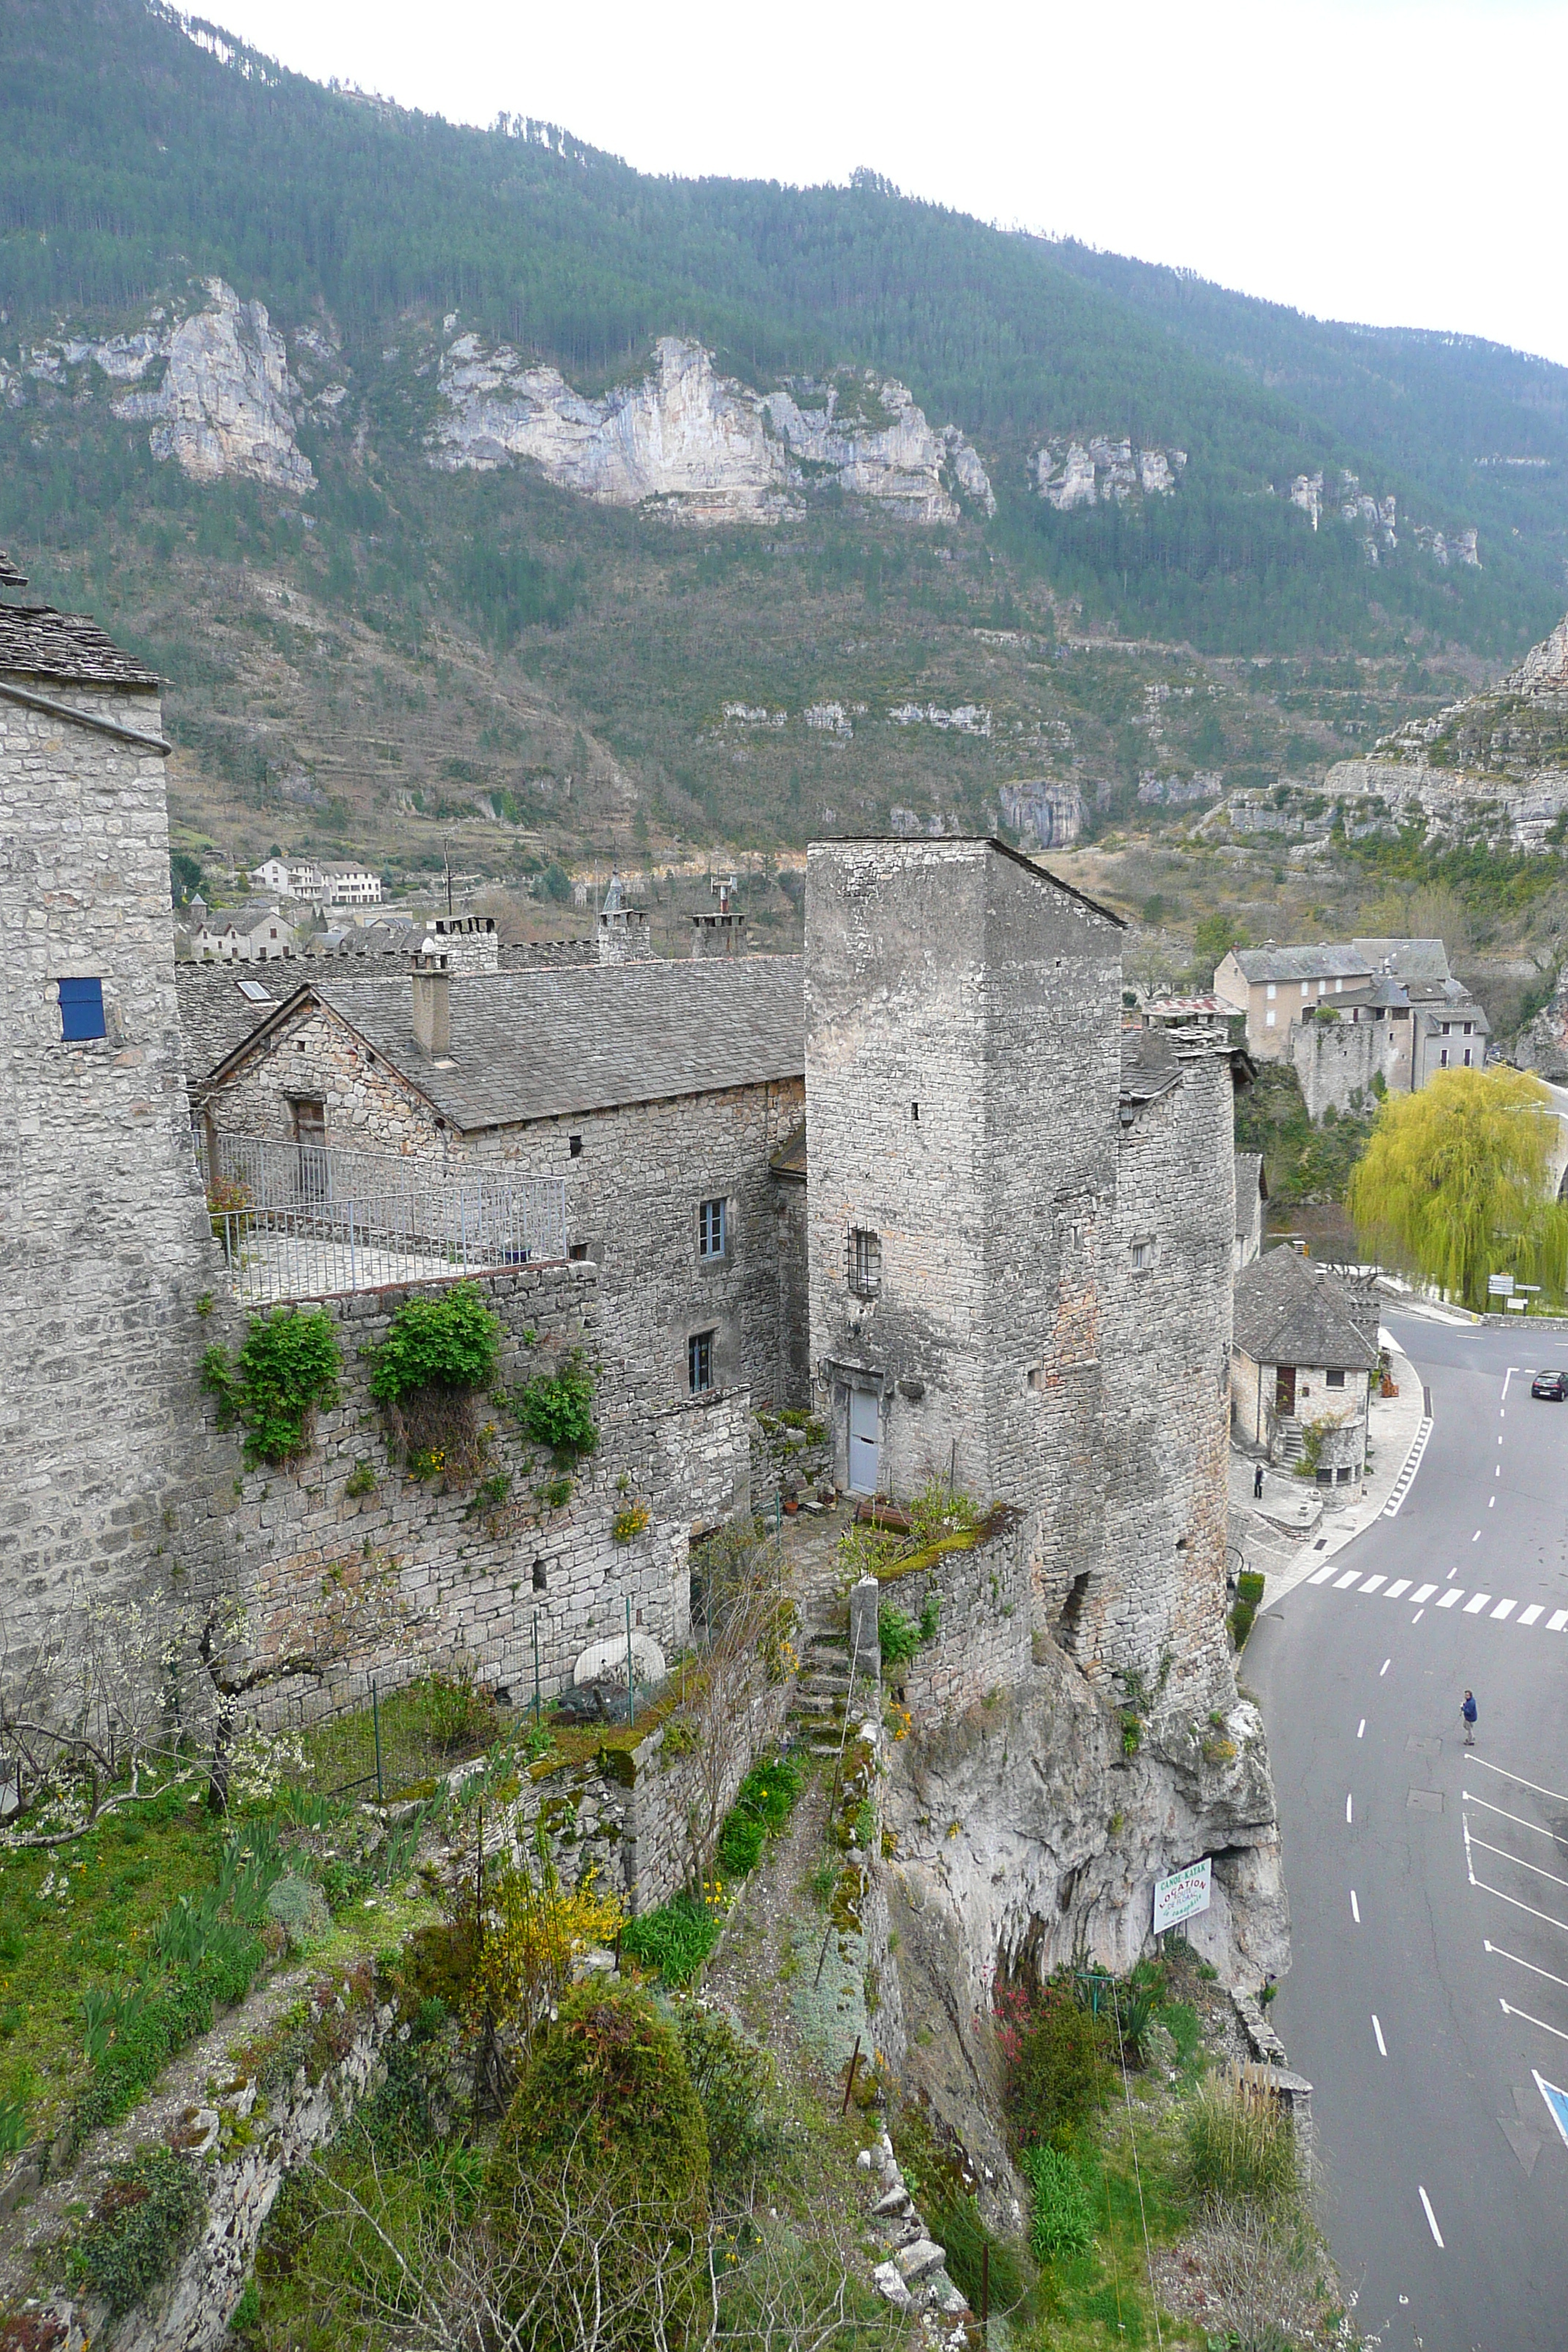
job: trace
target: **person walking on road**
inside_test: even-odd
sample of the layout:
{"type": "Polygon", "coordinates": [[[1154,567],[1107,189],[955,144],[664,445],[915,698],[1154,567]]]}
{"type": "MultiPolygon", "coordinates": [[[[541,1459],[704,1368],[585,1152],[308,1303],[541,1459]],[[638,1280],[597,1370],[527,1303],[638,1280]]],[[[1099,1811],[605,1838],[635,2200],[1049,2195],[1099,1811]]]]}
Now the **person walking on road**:
{"type": "Polygon", "coordinates": [[[1463,1744],[1471,1746],[1475,1745],[1475,1728],[1478,1717],[1478,1707],[1472,1692],[1467,1687],[1462,1703],[1460,1712],[1466,1726],[1466,1731],[1463,1744]]]}
{"type": "Polygon", "coordinates": [[[1264,1465],[1260,1461],[1255,1467],[1254,1499],[1262,1498],[1264,1488],[1264,1465]]]}

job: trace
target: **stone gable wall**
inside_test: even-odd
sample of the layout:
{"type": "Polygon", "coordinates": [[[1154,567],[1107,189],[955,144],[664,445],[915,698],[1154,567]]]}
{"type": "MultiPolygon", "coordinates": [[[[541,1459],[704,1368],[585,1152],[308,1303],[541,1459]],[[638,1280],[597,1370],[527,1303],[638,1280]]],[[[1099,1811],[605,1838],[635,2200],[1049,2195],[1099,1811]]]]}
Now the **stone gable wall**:
{"type": "MultiPolygon", "coordinates": [[[[94,1601],[116,1603],[142,1591],[193,1509],[200,1516],[228,1490],[236,1462],[230,1443],[211,1443],[193,1401],[205,1331],[194,1308],[203,1295],[221,1293],[224,1267],[208,1224],[191,1150],[174,986],[163,761],[157,754],[0,698],[0,919],[7,961],[5,1033],[0,1038],[0,1345],[6,1369],[0,1427],[5,1467],[0,1503],[0,1612],[13,1664],[45,1633],[94,1601]],[[101,979],[108,1035],[99,1041],[64,1044],[55,983],[63,976],[101,979]]],[[[161,722],[155,693],[70,685],[54,697],[142,733],[157,734],[161,722]]]]}
{"type": "Polygon", "coordinates": [[[459,1135],[419,1092],[413,1051],[405,1077],[357,1040],[333,1013],[308,1001],[254,1048],[232,1077],[205,1096],[206,1118],[221,1132],[290,1139],[293,1095],[324,1101],[328,1144],[425,1159],[434,1167],[500,1160],[525,1174],[566,1178],[569,1238],[600,1265],[603,1310],[618,1327],[650,1401],[689,1394],[688,1343],[694,1331],[713,1330],[714,1381],[721,1388],[750,1384],[757,1402],[805,1402],[797,1392],[800,1342],[780,1318],[781,1302],[798,1298],[804,1280],[800,1232],[769,1172],[769,1159],[801,1120],[805,1084],[785,1080],[459,1135]],[[698,1258],[698,1203],[714,1196],[727,1201],[731,1239],[723,1262],[709,1265],[698,1258]]]}
{"type": "Polygon", "coordinates": [[[1379,1074],[1393,1092],[1408,1087],[1407,1057],[1400,1049],[1408,1046],[1412,1024],[1368,1020],[1322,1019],[1292,1023],[1289,1034],[1289,1053],[1310,1118],[1319,1122],[1331,1106],[1339,1113],[1352,1109],[1352,1094],[1360,1093],[1370,1104],[1373,1077],[1379,1074]]]}

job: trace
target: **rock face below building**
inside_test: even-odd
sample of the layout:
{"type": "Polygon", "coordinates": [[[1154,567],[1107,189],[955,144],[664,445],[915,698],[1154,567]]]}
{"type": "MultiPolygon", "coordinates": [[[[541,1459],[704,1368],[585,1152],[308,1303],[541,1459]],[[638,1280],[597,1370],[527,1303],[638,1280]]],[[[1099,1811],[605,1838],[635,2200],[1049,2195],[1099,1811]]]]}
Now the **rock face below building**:
{"type": "Polygon", "coordinates": [[[1348,831],[1394,830],[1417,814],[1425,819],[1429,835],[1444,836],[1483,814],[1505,819],[1518,848],[1540,849],[1555,820],[1568,808],[1568,622],[1567,618],[1496,687],[1449,706],[1428,719],[1408,721],[1379,742],[1368,758],[1339,762],[1329,771],[1322,790],[1342,801],[1348,831]]]}
{"type": "Polygon", "coordinates": [[[773,521],[798,506],[811,483],[827,482],[924,524],[956,520],[961,497],[991,514],[995,504],[984,466],[957,427],[932,428],[905,385],[868,373],[843,373],[821,383],[796,381],[763,394],[717,373],[711,353],[691,341],[662,338],[650,373],[596,399],[576,393],[554,368],[530,364],[508,346],[489,347],[466,333],[447,346],[439,368],[440,411],[430,439],[431,463],[448,469],[489,469],[527,458],[557,485],[607,504],[632,505],[658,499],[688,522],[773,521]]]}

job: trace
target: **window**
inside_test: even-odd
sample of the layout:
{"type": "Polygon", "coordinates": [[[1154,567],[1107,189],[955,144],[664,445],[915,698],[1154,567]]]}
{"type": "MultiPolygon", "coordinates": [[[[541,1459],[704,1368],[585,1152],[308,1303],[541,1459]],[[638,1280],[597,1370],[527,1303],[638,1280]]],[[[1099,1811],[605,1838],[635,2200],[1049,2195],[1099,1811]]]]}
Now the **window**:
{"type": "Polygon", "coordinates": [[[1470,1048],[1465,1048],[1463,1055],[1463,1066],[1468,1067],[1472,1066],[1472,1052],[1470,1048]]]}
{"type": "Polygon", "coordinates": [[[1449,1056],[1447,1048],[1442,1048],[1439,1054],[1439,1066],[1445,1068],[1448,1066],[1449,1056]]]}
{"type": "Polygon", "coordinates": [[[545,1561],[542,1559],[538,1559],[533,1562],[531,1573],[531,1588],[537,1591],[544,1591],[547,1588],[547,1576],[545,1561]]]}
{"type": "Polygon", "coordinates": [[[1451,1034],[1451,1024],[1446,1021],[1441,1024],[1440,1030],[1442,1035],[1447,1036],[1451,1034]]]}
{"type": "Polygon", "coordinates": [[[1334,992],[1341,992],[1342,989],[1342,979],[1336,977],[1333,983],[1334,992]]]}
{"type": "Polygon", "coordinates": [[[1133,1270],[1140,1271],[1152,1269],[1154,1259],[1154,1245],[1152,1240],[1145,1238],[1134,1241],[1131,1245],[1131,1260],[1133,1270]]]}
{"type": "Polygon", "coordinates": [[[859,1297],[869,1297],[879,1295],[880,1286],[880,1241],[878,1233],[864,1229],[851,1229],[849,1235],[848,1265],[848,1282],[851,1291],[859,1297]]]}
{"type": "Polygon", "coordinates": [[[1303,981],[1300,984],[1300,995],[1303,1000],[1307,999],[1310,994],[1310,982],[1303,981]]]}
{"type": "Polygon", "coordinates": [[[101,980],[97,978],[60,979],[58,984],[63,1042],[80,1041],[104,1037],[106,1034],[101,980]]]}
{"type": "Polygon", "coordinates": [[[920,1115],[920,1108],[918,1100],[913,1100],[910,1105],[910,1114],[912,1121],[918,1123],[920,1115]]]}
{"type": "Polygon", "coordinates": [[[583,1138],[580,1133],[569,1135],[569,1156],[574,1159],[583,1156],[583,1138]]]}
{"type": "Polygon", "coordinates": [[[727,1203],[721,1197],[701,1201],[699,1207],[699,1255],[704,1261],[721,1260],[725,1255],[727,1237],[727,1203]]]}
{"type": "Polygon", "coordinates": [[[1345,1385],[1345,1371],[1342,1370],[1328,1370],[1325,1374],[1326,1386],[1331,1389],[1343,1389],[1345,1385]]]}
{"type": "Polygon", "coordinates": [[[1328,1468],[1319,1468],[1315,1475],[1315,1484],[1320,1486],[1331,1486],[1333,1482],[1333,1472],[1328,1468]]]}
{"type": "Polygon", "coordinates": [[[1463,1024],[1463,1034],[1467,1036],[1473,1035],[1473,1024],[1468,1021],[1463,1024]]]}
{"type": "Polygon", "coordinates": [[[586,1242],[579,1242],[569,1244],[568,1257],[571,1262],[584,1262],[588,1255],[588,1245],[586,1242]]]}
{"type": "Polygon", "coordinates": [[[273,1002],[268,991],[259,982],[251,979],[240,979],[236,983],[238,992],[249,1002],[258,1003],[273,1002]]]}
{"type": "Polygon", "coordinates": [[[1275,983],[1268,983],[1266,990],[1267,999],[1271,1002],[1277,997],[1277,987],[1275,983]]]}
{"type": "Polygon", "coordinates": [[[1271,1028],[1276,1025],[1276,1012],[1270,1008],[1266,1014],[1266,1026],[1271,1028]]]}
{"type": "Polygon", "coordinates": [[[710,1330],[690,1336],[689,1342],[689,1389],[694,1394],[710,1391],[713,1386],[712,1354],[715,1331],[710,1330]]]}
{"type": "Polygon", "coordinates": [[[1342,1465],[1335,1470],[1335,1483],[1340,1484],[1351,1483],[1352,1476],[1352,1467],[1349,1465],[1342,1465]]]}

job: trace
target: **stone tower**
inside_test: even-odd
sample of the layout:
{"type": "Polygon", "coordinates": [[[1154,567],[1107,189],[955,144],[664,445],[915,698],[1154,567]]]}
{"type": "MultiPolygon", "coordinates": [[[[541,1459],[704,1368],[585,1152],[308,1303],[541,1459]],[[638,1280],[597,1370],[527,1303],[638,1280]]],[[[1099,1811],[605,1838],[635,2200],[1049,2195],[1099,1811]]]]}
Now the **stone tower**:
{"type": "Polygon", "coordinates": [[[4,1181],[0,1187],[0,1351],[6,1367],[6,1507],[0,1528],[0,1603],[12,1660],[83,1603],[135,1594],[174,1550],[192,1504],[200,1511],[203,1462],[218,1479],[235,1465],[205,1436],[198,1373],[205,1330],[195,1309],[202,1295],[224,1296],[223,1272],[193,1157],[175,997],[168,835],[158,682],[88,620],[21,601],[22,575],[0,557],[0,917],[5,941],[5,1013],[0,1055],[4,1181]]]}

